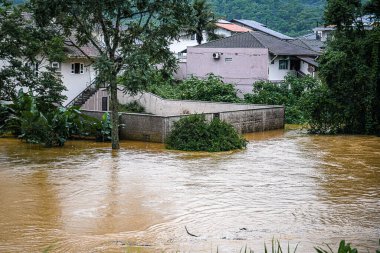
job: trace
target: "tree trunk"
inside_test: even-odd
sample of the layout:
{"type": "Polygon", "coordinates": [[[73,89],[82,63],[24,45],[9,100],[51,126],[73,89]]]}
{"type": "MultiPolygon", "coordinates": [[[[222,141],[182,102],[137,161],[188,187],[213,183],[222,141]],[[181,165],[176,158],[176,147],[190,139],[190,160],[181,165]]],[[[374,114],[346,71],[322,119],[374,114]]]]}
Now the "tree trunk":
{"type": "Polygon", "coordinates": [[[112,149],[119,149],[119,121],[118,108],[117,89],[117,84],[116,80],[112,80],[110,86],[111,97],[110,101],[111,119],[112,132],[111,133],[112,145],[112,149]]]}

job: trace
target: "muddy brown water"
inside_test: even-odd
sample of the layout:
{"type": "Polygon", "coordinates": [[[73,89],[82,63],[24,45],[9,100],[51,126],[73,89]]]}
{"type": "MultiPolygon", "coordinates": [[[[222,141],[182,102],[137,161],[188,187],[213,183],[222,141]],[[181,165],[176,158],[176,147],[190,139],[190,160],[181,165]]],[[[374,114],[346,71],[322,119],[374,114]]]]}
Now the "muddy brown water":
{"type": "Polygon", "coordinates": [[[45,149],[38,146],[26,144],[14,139],[0,139],[0,252],[210,252],[238,252],[245,246],[262,253],[264,241],[269,245],[272,238],[279,239],[284,247],[289,243],[292,249],[299,243],[297,252],[314,252],[313,246],[327,243],[334,247],[343,238],[365,252],[375,252],[380,236],[380,138],[372,136],[308,136],[296,130],[280,131],[246,135],[250,141],[247,150],[214,154],[168,151],[162,145],[139,142],[122,142],[120,151],[112,152],[108,144],[80,141],[68,142],[64,148],[45,149]],[[190,236],[186,231],[185,225],[189,233],[200,237],[190,236]]]}

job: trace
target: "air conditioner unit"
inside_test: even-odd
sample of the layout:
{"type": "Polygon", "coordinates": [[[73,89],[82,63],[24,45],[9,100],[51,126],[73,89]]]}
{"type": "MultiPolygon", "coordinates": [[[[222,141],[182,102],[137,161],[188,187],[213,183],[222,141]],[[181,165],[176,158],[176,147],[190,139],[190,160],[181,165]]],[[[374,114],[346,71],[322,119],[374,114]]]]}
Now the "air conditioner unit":
{"type": "Polygon", "coordinates": [[[216,52],[214,53],[213,54],[213,58],[216,59],[220,59],[220,53],[216,52]]]}
{"type": "Polygon", "coordinates": [[[54,68],[58,69],[60,67],[60,63],[58,62],[52,62],[51,65],[52,68],[54,68]]]}

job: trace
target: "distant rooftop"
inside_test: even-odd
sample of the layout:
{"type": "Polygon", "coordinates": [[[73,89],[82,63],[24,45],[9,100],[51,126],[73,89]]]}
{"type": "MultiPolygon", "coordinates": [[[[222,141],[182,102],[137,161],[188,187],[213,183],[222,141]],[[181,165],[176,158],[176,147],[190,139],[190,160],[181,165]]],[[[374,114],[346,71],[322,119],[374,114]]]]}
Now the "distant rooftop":
{"type": "Polygon", "coordinates": [[[335,27],[337,26],[331,25],[327,26],[323,26],[317,27],[313,29],[314,32],[319,31],[333,31],[337,28],[335,27]]]}
{"type": "Polygon", "coordinates": [[[298,58],[304,61],[305,62],[306,62],[314,66],[319,67],[319,63],[314,60],[316,59],[308,57],[303,57],[299,56],[296,58],[298,58]]]}
{"type": "Polygon", "coordinates": [[[232,23],[236,23],[252,29],[253,30],[262,32],[276,37],[282,39],[288,40],[289,39],[293,39],[293,38],[276,31],[272,30],[268,28],[264,25],[258,22],[252,20],[238,19],[232,19],[231,21],[232,23]]]}
{"type": "Polygon", "coordinates": [[[293,40],[288,41],[288,42],[301,47],[312,50],[321,54],[325,47],[325,43],[319,40],[315,39],[315,35],[314,34],[314,39],[306,39],[301,37],[293,40]]]}
{"type": "Polygon", "coordinates": [[[303,35],[296,38],[297,39],[313,40],[316,40],[316,34],[314,33],[308,33],[310,34],[303,35]]]}
{"type": "Polygon", "coordinates": [[[233,32],[235,32],[239,33],[251,31],[251,29],[231,23],[231,22],[223,20],[217,20],[219,21],[215,23],[216,26],[223,29],[233,32]]]}
{"type": "Polygon", "coordinates": [[[213,41],[203,44],[197,46],[195,47],[202,48],[268,48],[269,52],[276,55],[290,55],[311,56],[315,56],[320,54],[315,51],[308,49],[306,45],[303,47],[278,38],[259,31],[250,31],[252,32],[240,33],[226,38],[213,41]]]}

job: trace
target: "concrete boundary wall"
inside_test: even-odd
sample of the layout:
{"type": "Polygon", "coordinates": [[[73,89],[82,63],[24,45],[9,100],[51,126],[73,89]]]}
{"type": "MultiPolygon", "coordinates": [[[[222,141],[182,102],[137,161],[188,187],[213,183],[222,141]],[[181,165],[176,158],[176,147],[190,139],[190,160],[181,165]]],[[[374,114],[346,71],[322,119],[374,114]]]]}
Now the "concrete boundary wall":
{"type": "MultiPolygon", "coordinates": [[[[269,108],[278,108],[279,106],[246,104],[215,102],[199,101],[185,100],[178,100],[164,99],[148,92],[141,93],[135,96],[131,96],[119,91],[118,96],[120,103],[125,104],[136,101],[144,107],[147,113],[162,116],[174,116],[192,114],[199,113],[197,114],[228,112],[231,111],[250,110],[269,108]]],[[[108,97],[108,93],[103,88],[95,94],[83,105],[81,109],[86,110],[98,111],[102,108],[101,103],[103,97],[108,97]]]]}
{"type": "MultiPolygon", "coordinates": [[[[120,132],[120,139],[128,140],[137,140],[153,142],[164,142],[169,134],[175,122],[183,117],[190,116],[188,115],[183,115],[165,116],[144,114],[132,113],[120,113],[120,124],[122,124],[119,130],[120,132]]],[[[282,129],[284,126],[284,107],[280,106],[264,107],[259,108],[215,113],[205,113],[206,120],[210,121],[214,118],[217,117],[233,125],[233,126],[240,134],[264,131],[276,129],[282,129]]],[[[83,110],[84,113],[94,117],[101,118],[104,112],[83,110]]]]}

